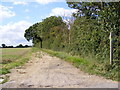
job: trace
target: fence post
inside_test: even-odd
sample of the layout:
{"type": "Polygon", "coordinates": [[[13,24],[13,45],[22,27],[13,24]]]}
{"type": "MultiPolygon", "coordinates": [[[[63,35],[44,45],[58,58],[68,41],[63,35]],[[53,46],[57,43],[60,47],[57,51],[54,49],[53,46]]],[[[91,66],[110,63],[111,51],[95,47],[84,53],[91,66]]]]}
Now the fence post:
{"type": "Polygon", "coordinates": [[[113,62],[113,52],[112,39],[112,32],[110,32],[110,63],[112,66],[113,62]]]}

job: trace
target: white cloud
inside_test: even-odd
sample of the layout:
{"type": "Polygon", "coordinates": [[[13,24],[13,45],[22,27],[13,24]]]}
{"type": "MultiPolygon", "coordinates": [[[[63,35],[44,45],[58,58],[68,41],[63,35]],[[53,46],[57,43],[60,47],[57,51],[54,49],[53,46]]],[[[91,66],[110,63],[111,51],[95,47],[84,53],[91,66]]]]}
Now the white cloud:
{"type": "Polygon", "coordinates": [[[61,16],[64,22],[66,22],[66,24],[73,23],[75,19],[72,15],[72,13],[75,13],[79,10],[75,9],[67,9],[58,7],[53,9],[52,9],[51,13],[46,17],[55,16],[61,16]]]}
{"type": "Polygon", "coordinates": [[[27,5],[29,3],[21,1],[20,1],[16,1],[12,3],[15,5],[27,5]]]}
{"type": "Polygon", "coordinates": [[[0,21],[1,21],[6,18],[9,18],[15,16],[15,13],[9,9],[11,9],[11,7],[6,7],[2,5],[0,5],[0,21]]]}
{"type": "Polygon", "coordinates": [[[0,30],[1,34],[0,32],[0,38],[3,40],[0,40],[0,44],[5,43],[7,45],[14,45],[15,46],[19,44],[23,44],[23,45],[27,44],[31,45],[31,43],[26,41],[24,37],[25,28],[26,30],[31,24],[32,26],[32,24],[26,21],[21,21],[14,23],[10,23],[6,25],[0,26],[0,30]]]}
{"type": "Polygon", "coordinates": [[[36,2],[38,2],[40,4],[47,4],[53,2],[65,2],[65,0],[36,0],[36,2]]]}
{"type": "Polygon", "coordinates": [[[73,12],[74,13],[77,12],[77,9],[66,9],[57,7],[57,8],[52,9],[52,10],[49,16],[71,16],[73,12]]]}

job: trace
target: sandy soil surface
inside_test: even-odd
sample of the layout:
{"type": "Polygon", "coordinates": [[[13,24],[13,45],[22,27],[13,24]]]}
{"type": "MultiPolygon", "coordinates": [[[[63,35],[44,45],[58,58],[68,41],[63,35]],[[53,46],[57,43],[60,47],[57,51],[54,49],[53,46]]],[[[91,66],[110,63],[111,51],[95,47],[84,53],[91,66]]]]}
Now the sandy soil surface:
{"type": "Polygon", "coordinates": [[[32,56],[31,60],[27,62],[24,66],[18,67],[14,69],[12,69],[10,74],[7,74],[10,76],[9,81],[3,84],[2,87],[5,88],[118,88],[118,82],[112,81],[113,80],[108,80],[102,77],[100,77],[93,75],[88,75],[88,74],[81,71],[70,64],[71,63],[65,62],[65,61],[55,57],[50,56],[47,54],[42,52],[38,52],[32,56]]]}

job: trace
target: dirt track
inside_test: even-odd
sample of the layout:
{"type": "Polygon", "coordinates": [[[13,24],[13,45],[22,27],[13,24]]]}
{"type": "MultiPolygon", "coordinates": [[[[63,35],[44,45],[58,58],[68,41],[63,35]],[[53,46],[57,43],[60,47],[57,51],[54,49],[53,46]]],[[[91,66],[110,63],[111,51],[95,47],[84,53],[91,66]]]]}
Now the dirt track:
{"type": "Polygon", "coordinates": [[[23,66],[21,67],[17,67],[16,69],[12,69],[10,75],[9,73],[10,79],[7,83],[6,83],[1,86],[4,88],[40,88],[44,87],[51,88],[118,88],[118,83],[114,81],[104,79],[104,78],[93,75],[89,75],[85,73],[84,73],[70,64],[64,61],[59,59],[59,58],[49,56],[48,54],[41,52],[37,52],[37,53],[33,55],[30,61],[23,66]]]}

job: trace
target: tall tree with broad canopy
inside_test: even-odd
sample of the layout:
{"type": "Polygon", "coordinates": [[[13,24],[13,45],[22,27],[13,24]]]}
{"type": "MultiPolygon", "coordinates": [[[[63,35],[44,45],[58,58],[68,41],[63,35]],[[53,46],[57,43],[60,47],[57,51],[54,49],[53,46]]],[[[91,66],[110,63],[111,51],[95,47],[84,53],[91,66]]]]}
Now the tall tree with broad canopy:
{"type": "MultiPolygon", "coordinates": [[[[42,20],[44,21],[35,24],[31,26],[27,29],[26,28],[24,36],[28,41],[32,40],[32,41],[34,45],[34,46],[38,46],[40,44],[40,45],[42,49],[42,45],[43,46],[47,48],[49,48],[53,40],[54,41],[53,39],[52,41],[53,35],[52,37],[50,32],[61,32],[64,33],[61,31],[63,31],[65,27],[66,29],[66,23],[64,22],[63,21],[61,17],[60,16],[56,17],[57,16],[52,16],[50,17],[49,17],[45,19],[42,20]],[[41,43],[41,44],[39,43],[40,41],[41,43]],[[56,26],[56,31],[55,29],[56,26]]],[[[58,34],[59,33],[57,33],[56,37],[58,34]]]]}

